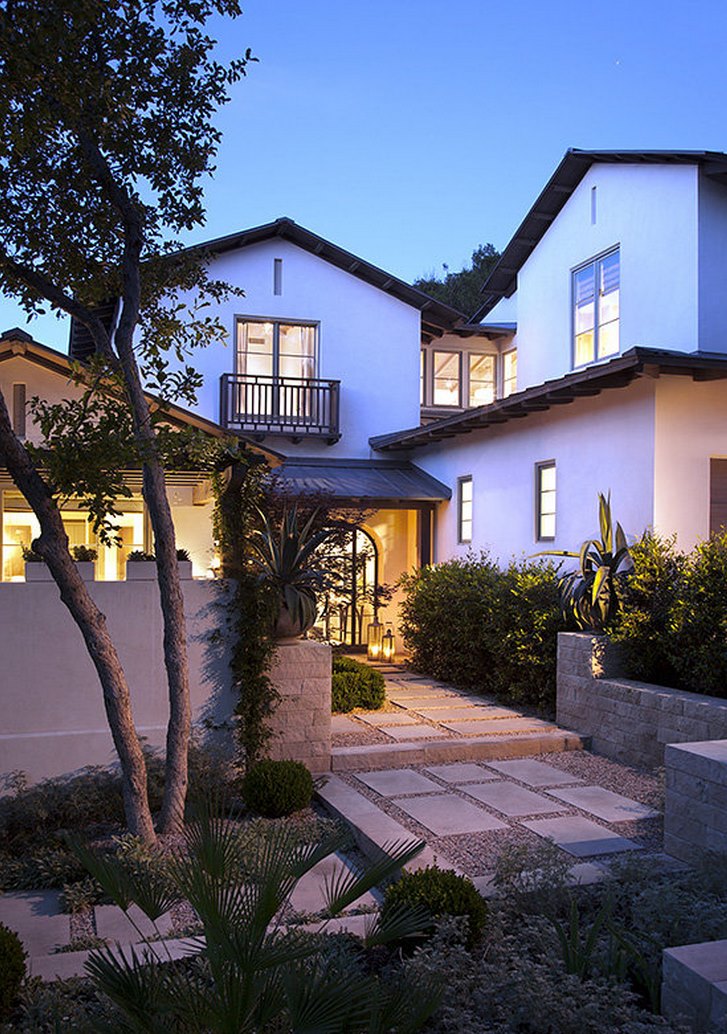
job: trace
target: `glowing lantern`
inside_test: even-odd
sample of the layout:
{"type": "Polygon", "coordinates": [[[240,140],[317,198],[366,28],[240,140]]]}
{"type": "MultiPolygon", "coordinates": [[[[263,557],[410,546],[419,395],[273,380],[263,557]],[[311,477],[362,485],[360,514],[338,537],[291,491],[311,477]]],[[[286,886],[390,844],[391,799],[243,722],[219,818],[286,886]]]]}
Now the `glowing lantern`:
{"type": "Polygon", "coordinates": [[[395,658],[395,638],[391,627],[387,626],[386,632],[384,634],[382,640],[382,657],[384,661],[393,662],[395,658]]]}
{"type": "Polygon", "coordinates": [[[376,617],[373,622],[368,625],[367,632],[367,658],[373,661],[377,661],[381,659],[383,627],[376,617]]]}

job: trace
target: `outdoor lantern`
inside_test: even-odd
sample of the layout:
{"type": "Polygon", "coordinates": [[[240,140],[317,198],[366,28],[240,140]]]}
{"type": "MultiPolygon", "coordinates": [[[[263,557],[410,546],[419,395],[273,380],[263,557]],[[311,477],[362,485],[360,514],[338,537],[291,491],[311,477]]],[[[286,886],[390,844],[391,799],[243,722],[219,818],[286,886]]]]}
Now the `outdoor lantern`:
{"type": "Polygon", "coordinates": [[[383,628],[377,617],[369,624],[367,630],[367,659],[377,662],[381,657],[383,628]]]}
{"type": "Polygon", "coordinates": [[[392,630],[390,626],[388,626],[382,638],[382,656],[384,661],[393,662],[395,658],[395,638],[392,630]]]}

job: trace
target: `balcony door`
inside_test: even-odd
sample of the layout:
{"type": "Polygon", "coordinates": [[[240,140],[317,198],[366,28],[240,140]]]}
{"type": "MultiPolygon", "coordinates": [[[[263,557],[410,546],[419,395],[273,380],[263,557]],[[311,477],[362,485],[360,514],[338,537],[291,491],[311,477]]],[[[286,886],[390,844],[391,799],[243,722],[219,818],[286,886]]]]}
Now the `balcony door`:
{"type": "Polygon", "coordinates": [[[305,383],[316,376],[317,325],[311,324],[256,320],[239,320],[237,326],[237,374],[245,378],[244,403],[242,408],[246,414],[296,418],[312,418],[312,393],[305,383]]]}

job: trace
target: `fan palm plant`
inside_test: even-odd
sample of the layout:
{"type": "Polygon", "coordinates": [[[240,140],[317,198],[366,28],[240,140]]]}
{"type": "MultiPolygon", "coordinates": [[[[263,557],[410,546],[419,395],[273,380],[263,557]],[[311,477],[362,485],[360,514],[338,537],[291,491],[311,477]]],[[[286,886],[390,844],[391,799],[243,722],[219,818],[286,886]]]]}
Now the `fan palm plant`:
{"type": "MultiPolygon", "coordinates": [[[[123,952],[109,948],[91,953],[86,967],[95,984],[120,1010],[117,1032],[156,1032],[164,1030],[181,1034],[249,1034],[270,1030],[310,1034],[415,1032],[437,1007],[441,990],[430,983],[415,986],[410,979],[384,983],[360,965],[328,965],[321,945],[329,938],[282,929],[279,915],[301,877],[345,843],[340,833],[318,842],[304,844],[290,827],[274,827],[251,846],[243,846],[234,823],[207,815],[186,827],[186,850],[169,862],[167,880],[150,883],[117,860],[74,844],[77,854],[108,895],[127,913],[132,901],[154,922],[176,899],[189,901],[201,920],[203,932],[182,962],[163,961],[163,949],[148,942],[140,949],[123,952]]],[[[424,845],[410,842],[386,846],[379,861],[362,870],[343,872],[325,883],[326,915],[333,918],[372,887],[393,877],[424,845]]],[[[426,910],[401,910],[383,920],[374,916],[362,945],[369,948],[421,932],[431,920],[426,910]]]]}
{"type": "Polygon", "coordinates": [[[297,505],[284,512],[278,529],[274,528],[268,516],[259,509],[261,526],[252,533],[250,544],[252,564],[257,568],[261,580],[268,583],[278,592],[280,601],[279,627],[286,635],[301,634],[315,623],[317,611],[317,595],[329,579],[327,572],[315,565],[315,553],[332,532],[328,529],[316,528],[317,510],[299,527],[297,505]]]}
{"type": "Polygon", "coordinates": [[[613,521],[609,492],[606,496],[599,492],[599,513],[600,539],[591,539],[584,542],[579,552],[561,551],[543,551],[540,555],[575,558],[579,561],[578,568],[562,576],[558,583],[561,606],[565,620],[581,630],[603,632],[615,617],[618,607],[618,599],[616,589],[617,578],[626,574],[634,567],[623,530],[620,523],[613,521]]]}

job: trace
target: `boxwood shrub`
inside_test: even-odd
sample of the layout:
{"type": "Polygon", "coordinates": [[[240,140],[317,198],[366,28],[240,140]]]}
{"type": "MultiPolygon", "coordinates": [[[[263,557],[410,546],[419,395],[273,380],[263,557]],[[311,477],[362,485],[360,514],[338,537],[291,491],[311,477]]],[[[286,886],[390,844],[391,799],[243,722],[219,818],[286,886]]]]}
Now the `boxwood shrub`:
{"type": "Polygon", "coordinates": [[[332,712],[348,712],[358,707],[373,710],[379,709],[383,704],[385,699],[385,681],[383,675],[378,671],[353,659],[334,654],[332,681],[332,712]]]}
{"type": "Polygon", "coordinates": [[[502,570],[486,552],[424,568],[401,579],[406,595],[401,610],[401,631],[410,653],[412,666],[428,675],[515,703],[531,705],[549,713],[555,710],[557,632],[564,629],[559,606],[555,563],[529,560],[514,561],[502,570]]]}
{"type": "Polygon", "coordinates": [[[16,933],[3,924],[0,924],[0,1022],[9,1019],[18,1000],[26,972],[26,953],[16,933]]]}
{"type": "Polygon", "coordinates": [[[425,907],[431,914],[434,920],[445,916],[466,917],[468,921],[467,944],[471,948],[481,939],[487,918],[488,910],[485,902],[469,879],[451,870],[432,866],[413,872],[404,872],[399,880],[387,888],[381,913],[384,919],[395,909],[405,905],[411,908],[425,907]]]}
{"type": "Polygon", "coordinates": [[[313,781],[310,772],[301,762],[289,760],[277,760],[265,759],[255,764],[244,777],[242,783],[242,797],[247,807],[254,812],[265,817],[272,818],[284,817],[309,806],[313,795],[313,781]]]}

